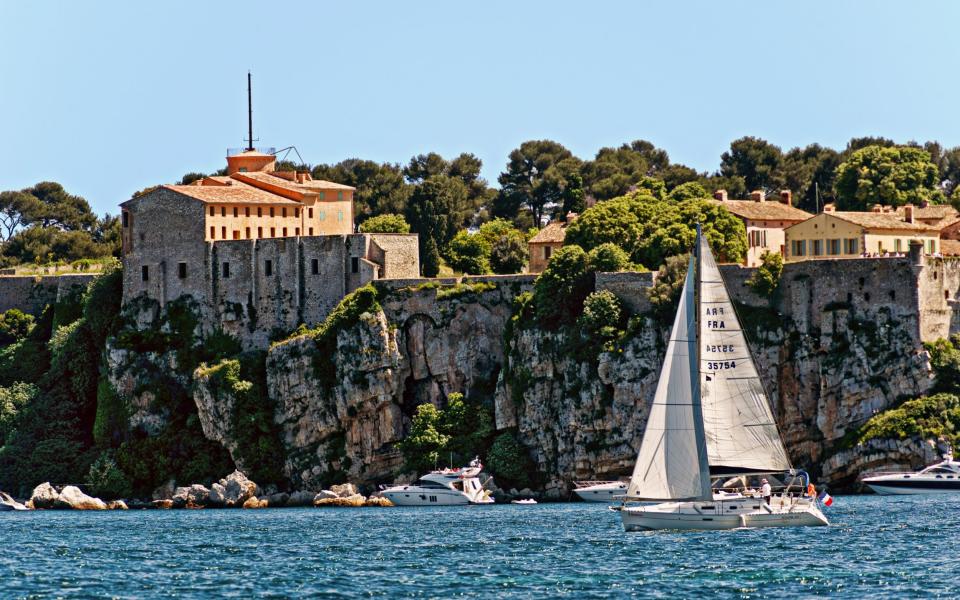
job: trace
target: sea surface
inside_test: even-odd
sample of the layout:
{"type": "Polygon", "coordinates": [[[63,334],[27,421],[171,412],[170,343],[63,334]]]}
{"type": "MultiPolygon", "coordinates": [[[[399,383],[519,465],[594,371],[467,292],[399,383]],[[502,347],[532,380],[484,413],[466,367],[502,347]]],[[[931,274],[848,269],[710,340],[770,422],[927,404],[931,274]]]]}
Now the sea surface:
{"type": "Polygon", "coordinates": [[[624,533],[617,514],[600,504],[571,503],[519,506],[334,509],[303,509],[0,513],[0,598],[388,597],[587,598],[646,597],[693,598],[807,598],[824,595],[849,598],[960,597],[960,571],[956,561],[960,545],[960,496],[838,497],[827,513],[831,527],[693,532],[624,533]]]}

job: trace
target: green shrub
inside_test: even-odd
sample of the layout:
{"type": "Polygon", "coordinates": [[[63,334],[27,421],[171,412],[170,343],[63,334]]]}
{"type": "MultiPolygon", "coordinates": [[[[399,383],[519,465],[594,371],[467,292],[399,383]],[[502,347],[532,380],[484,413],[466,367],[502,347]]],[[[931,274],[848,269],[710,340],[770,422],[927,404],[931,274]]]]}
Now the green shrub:
{"type": "Polygon", "coordinates": [[[623,313],[619,299],[611,292],[607,290],[593,292],[585,299],[582,313],[578,320],[579,325],[588,336],[596,336],[602,338],[611,338],[617,335],[623,323],[623,313]]]}
{"type": "Polygon", "coordinates": [[[625,251],[614,243],[606,242],[590,250],[588,254],[588,262],[592,270],[598,272],[617,272],[632,269],[632,265],[629,257],[625,251]]]}
{"type": "Polygon", "coordinates": [[[647,292],[651,307],[651,311],[656,319],[662,324],[668,324],[672,322],[675,311],[685,280],[689,263],[689,255],[681,255],[668,258],[665,264],[660,267],[655,283],[647,292]]]}
{"type": "Polygon", "coordinates": [[[442,414],[435,406],[429,403],[424,403],[417,407],[408,435],[397,445],[405,459],[405,468],[418,472],[425,472],[435,468],[439,461],[441,453],[450,440],[449,436],[440,433],[442,414]]]}
{"type": "Polygon", "coordinates": [[[513,485],[520,488],[528,486],[531,482],[532,462],[524,449],[519,443],[512,432],[504,432],[495,439],[488,453],[486,465],[499,480],[499,485],[513,485]]]}
{"type": "Polygon", "coordinates": [[[539,325],[547,329],[555,329],[562,324],[572,324],[580,313],[583,301],[592,287],[592,274],[589,270],[586,252],[577,245],[563,246],[553,255],[547,267],[534,282],[534,309],[539,325]]]}
{"type": "Polygon", "coordinates": [[[935,390],[952,393],[960,393],[960,348],[960,336],[955,335],[948,339],[941,338],[933,342],[924,343],[924,346],[931,356],[931,365],[936,376],[935,390]]]}
{"type": "Polygon", "coordinates": [[[133,491],[128,479],[116,462],[112,451],[104,451],[91,465],[86,480],[94,496],[107,500],[129,497],[133,491]]]}
{"type": "Polygon", "coordinates": [[[0,346],[6,346],[19,341],[25,338],[32,328],[34,323],[34,317],[19,310],[14,308],[6,311],[0,314],[0,346]]]}
{"type": "Polygon", "coordinates": [[[406,234],[410,234],[410,225],[402,215],[389,213],[372,217],[366,220],[360,225],[359,230],[362,233],[385,233],[406,234]]]}
{"type": "Polygon", "coordinates": [[[53,308],[48,305],[25,338],[0,350],[0,385],[7,386],[19,381],[37,383],[49,366],[49,352],[47,343],[52,332],[53,308]]]}
{"type": "Polygon", "coordinates": [[[755,293],[763,297],[771,297],[778,288],[783,268],[783,257],[778,253],[772,253],[766,250],[761,257],[761,264],[751,276],[748,280],[747,283],[755,293]]]}
{"type": "Polygon", "coordinates": [[[0,447],[4,446],[7,440],[15,431],[18,414],[22,411],[25,406],[34,400],[38,392],[37,386],[29,383],[18,382],[8,387],[0,387],[0,447]]]}
{"type": "Polygon", "coordinates": [[[491,246],[484,236],[477,234],[471,234],[465,231],[459,231],[450,243],[447,259],[451,267],[458,271],[467,274],[478,275],[490,273],[489,257],[491,250],[491,246]]]}
{"type": "Polygon", "coordinates": [[[855,439],[861,443],[874,439],[902,439],[917,436],[923,439],[935,439],[943,437],[955,447],[960,443],[960,398],[953,394],[940,393],[927,397],[922,397],[908,401],[896,408],[884,411],[874,416],[856,431],[855,439]]]}
{"type": "Polygon", "coordinates": [[[501,274],[507,274],[522,273],[529,257],[528,245],[522,233],[514,229],[514,232],[502,235],[493,241],[490,254],[490,266],[494,273],[501,274]]]}
{"type": "Polygon", "coordinates": [[[121,443],[129,423],[129,409],[113,388],[106,376],[101,376],[98,383],[97,394],[96,413],[92,432],[95,444],[101,448],[116,447],[121,443]]]}

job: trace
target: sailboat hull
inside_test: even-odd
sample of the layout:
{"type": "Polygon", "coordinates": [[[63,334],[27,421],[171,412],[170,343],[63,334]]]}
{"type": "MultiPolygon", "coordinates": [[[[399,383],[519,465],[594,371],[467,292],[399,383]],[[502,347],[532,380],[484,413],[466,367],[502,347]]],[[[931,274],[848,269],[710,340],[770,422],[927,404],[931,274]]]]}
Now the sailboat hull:
{"type": "Polygon", "coordinates": [[[825,526],[830,524],[815,503],[809,500],[775,497],[770,506],[756,498],[742,498],[711,502],[675,502],[641,506],[625,506],[620,511],[625,531],[673,530],[725,530],[741,528],[788,527],[803,526],[825,526]]]}

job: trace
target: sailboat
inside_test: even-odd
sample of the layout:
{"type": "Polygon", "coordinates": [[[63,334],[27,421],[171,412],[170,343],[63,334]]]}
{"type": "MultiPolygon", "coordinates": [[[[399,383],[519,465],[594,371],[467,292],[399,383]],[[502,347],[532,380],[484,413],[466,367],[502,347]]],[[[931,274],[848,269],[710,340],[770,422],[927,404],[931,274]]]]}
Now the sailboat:
{"type": "Polygon", "coordinates": [[[791,485],[765,498],[746,488],[733,492],[713,488],[712,479],[747,481],[751,478],[788,474],[802,492],[808,481],[804,472],[793,471],[746,340],[709,245],[698,224],[695,252],[691,256],[678,308],[635,468],[622,505],[618,507],[626,531],[669,529],[732,529],[744,527],[828,526],[816,497],[790,493],[791,485]]]}

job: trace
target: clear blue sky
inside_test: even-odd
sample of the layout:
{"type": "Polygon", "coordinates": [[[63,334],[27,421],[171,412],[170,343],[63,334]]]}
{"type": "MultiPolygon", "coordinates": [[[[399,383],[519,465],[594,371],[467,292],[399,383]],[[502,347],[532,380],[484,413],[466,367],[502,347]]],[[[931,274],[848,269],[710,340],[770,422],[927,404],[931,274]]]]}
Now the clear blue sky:
{"type": "Polygon", "coordinates": [[[0,0],[0,189],[18,189],[42,180],[55,180],[88,199],[98,212],[112,211],[134,191],[157,183],[174,182],[187,171],[212,171],[224,166],[225,148],[242,146],[246,131],[246,71],[254,74],[254,127],[261,146],[296,146],[308,163],[335,162],[350,156],[405,163],[415,153],[436,151],[448,157],[469,150],[484,160],[484,175],[493,183],[510,150],[526,139],[554,138],[585,159],[601,148],[643,137],[668,150],[672,159],[702,170],[717,170],[720,155],[739,135],[758,135],[785,148],[815,142],[841,148],[852,135],[883,135],[899,141],[936,139],[947,146],[960,145],[957,23],[960,11],[958,2],[564,2],[176,2],[57,2],[0,0]]]}

